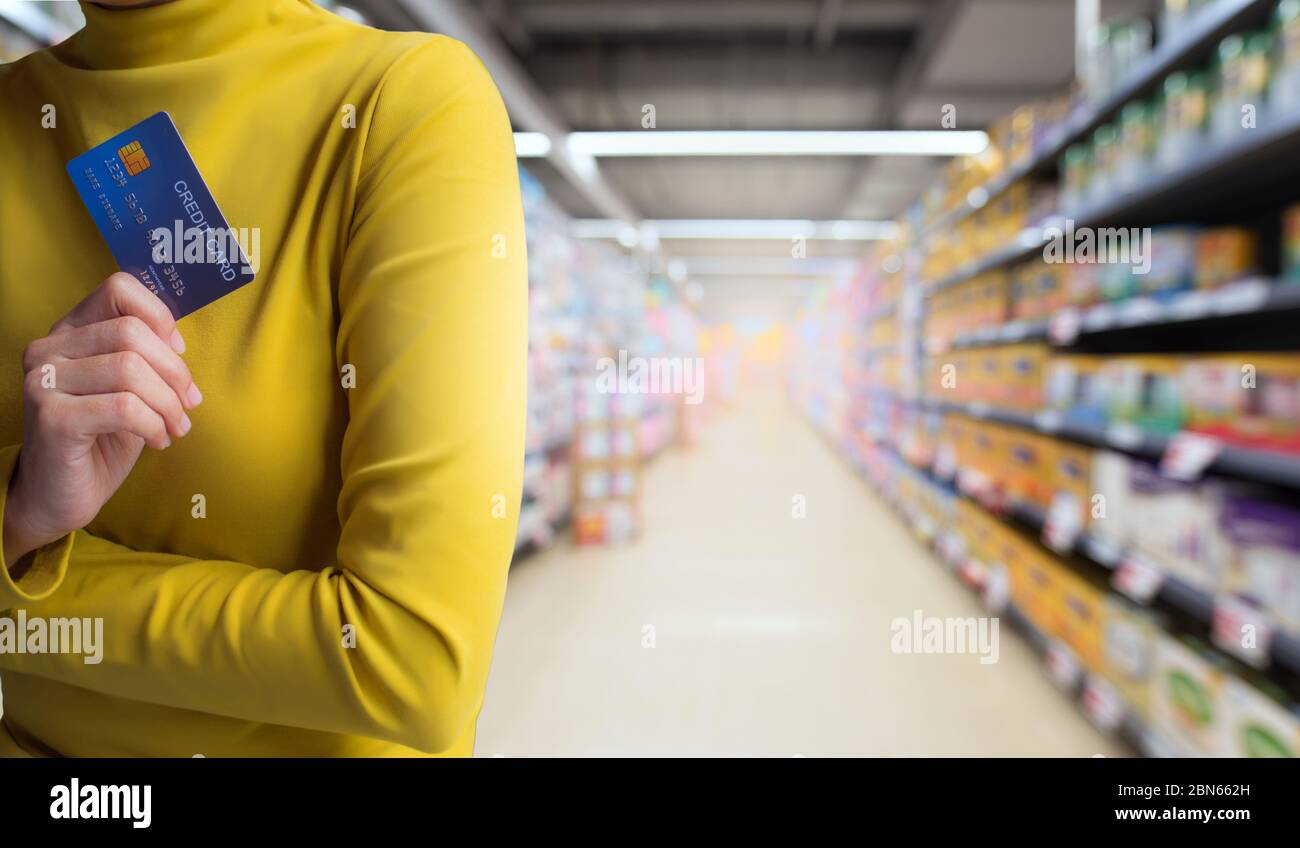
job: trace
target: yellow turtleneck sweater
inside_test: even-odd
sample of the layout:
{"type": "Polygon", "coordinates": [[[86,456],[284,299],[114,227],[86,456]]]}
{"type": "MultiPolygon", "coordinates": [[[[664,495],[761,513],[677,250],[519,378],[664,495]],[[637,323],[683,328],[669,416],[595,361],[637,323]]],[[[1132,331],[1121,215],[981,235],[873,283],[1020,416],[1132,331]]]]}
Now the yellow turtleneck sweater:
{"type": "Polygon", "coordinates": [[[148,451],[90,526],[38,551],[29,569],[0,564],[0,615],[103,619],[102,663],[74,654],[0,653],[0,754],[209,756],[470,754],[504,594],[522,478],[526,351],[526,258],[518,180],[509,121],[486,70],[464,46],[441,36],[384,33],[348,23],[302,0],[176,0],[144,9],[110,10],[83,3],[88,26],[64,43],[0,68],[0,505],[22,444],[21,351],[116,268],[64,170],[66,161],[159,110],[168,110],[231,226],[261,228],[258,279],[180,321],[188,364],[205,400],[192,414],[193,431],[164,452],[148,451]]]}

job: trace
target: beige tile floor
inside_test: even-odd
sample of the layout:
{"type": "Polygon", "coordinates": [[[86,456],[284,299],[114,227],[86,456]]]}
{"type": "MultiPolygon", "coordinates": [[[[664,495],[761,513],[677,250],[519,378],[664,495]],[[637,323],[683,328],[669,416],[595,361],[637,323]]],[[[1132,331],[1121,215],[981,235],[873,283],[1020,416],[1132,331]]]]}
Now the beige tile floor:
{"type": "Polygon", "coordinates": [[[772,394],[724,416],[709,427],[696,450],[670,450],[649,466],[645,482],[646,533],[639,542],[620,548],[576,548],[566,543],[520,562],[513,569],[485,707],[478,725],[477,755],[862,755],[1121,756],[1126,750],[1096,731],[1055,686],[1021,638],[1008,627],[1001,628],[998,663],[983,665],[975,655],[902,655],[891,652],[890,622],[920,609],[926,616],[980,616],[978,601],[905,530],[898,519],[783,399],[772,394]],[[793,496],[806,497],[806,518],[792,518],[793,496]]]}

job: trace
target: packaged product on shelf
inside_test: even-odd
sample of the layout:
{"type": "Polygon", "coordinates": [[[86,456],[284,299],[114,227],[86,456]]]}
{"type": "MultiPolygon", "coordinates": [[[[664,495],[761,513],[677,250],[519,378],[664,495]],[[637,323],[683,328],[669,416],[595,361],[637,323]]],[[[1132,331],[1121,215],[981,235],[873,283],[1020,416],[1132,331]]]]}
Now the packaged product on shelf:
{"type": "Polygon", "coordinates": [[[1134,101],[1127,104],[1121,112],[1119,126],[1119,148],[1116,159],[1116,169],[1115,186],[1122,190],[1132,189],[1147,177],[1154,152],[1156,139],[1155,122],[1155,112],[1151,104],[1144,101],[1134,101]]]}
{"type": "Polygon", "coordinates": [[[1150,22],[1143,17],[1116,19],[1102,22],[1099,26],[1088,57],[1084,81],[1090,97],[1095,101],[1104,98],[1129,74],[1136,65],[1150,53],[1152,45],[1152,30],[1150,22]]]}
{"type": "Polygon", "coordinates": [[[1145,275],[1134,275],[1140,294],[1166,296],[1187,290],[1196,284],[1198,269],[1198,254],[1202,244],[1196,228],[1171,226],[1154,229],[1149,240],[1150,267],[1145,275]]]}
{"type": "Polygon", "coordinates": [[[1019,410],[1034,411],[1043,406],[1043,369],[1048,357],[1048,346],[1038,343],[1011,344],[1000,348],[991,348],[990,352],[999,357],[1002,362],[998,368],[1001,390],[992,394],[998,404],[1019,410]]]}
{"type": "Polygon", "coordinates": [[[1090,522],[1090,533],[1118,548],[1133,550],[1146,556],[1164,571],[1208,592],[1218,591],[1224,584],[1226,568],[1223,555],[1226,544],[1218,520],[1224,496],[1220,484],[1207,480],[1194,484],[1175,481],[1163,476],[1153,463],[1108,451],[1096,451],[1091,460],[1093,489],[1104,509],[1104,517],[1090,522]]]}
{"type": "Polygon", "coordinates": [[[1282,0],[1276,8],[1274,18],[1274,37],[1276,45],[1276,61],[1270,96],[1271,107],[1277,114],[1293,114],[1300,110],[1300,0],[1282,0]]]}
{"type": "Polygon", "coordinates": [[[1013,183],[992,199],[982,212],[991,225],[985,229],[993,231],[994,239],[993,248],[1011,241],[1027,225],[1031,193],[1029,185],[1024,179],[1013,183]]]}
{"type": "Polygon", "coordinates": [[[1091,518],[1092,481],[1091,468],[1093,449],[1087,446],[1052,438],[1047,440],[1047,454],[1049,465],[1049,498],[1047,502],[1048,510],[1073,509],[1073,518],[1058,516],[1076,523],[1078,528],[1086,528],[1091,518]]]}
{"type": "Polygon", "coordinates": [[[1167,633],[1156,632],[1149,719],[1151,728],[1181,756],[1212,756],[1219,748],[1224,709],[1222,704],[1223,672],[1211,661],[1204,646],[1194,640],[1182,641],[1167,633]]]}
{"type": "Polygon", "coordinates": [[[1035,540],[1025,539],[1016,534],[1011,544],[1015,546],[1021,561],[1019,586],[1013,585],[1013,599],[1020,610],[1040,631],[1049,636],[1057,636],[1051,629],[1057,620],[1056,611],[1059,606],[1060,579],[1061,569],[1055,557],[1039,546],[1035,540]]]}
{"type": "Polygon", "coordinates": [[[1223,715],[1219,725],[1220,731],[1216,756],[1235,758],[1294,758],[1300,755],[1300,723],[1294,702],[1284,706],[1285,695],[1275,687],[1269,686],[1269,694],[1234,676],[1228,675],[1223,679],[1220,700],[1223,715]]]}
{"type": "Polygon", "coordinates": [[[1248,446],[1291,453],[1300,452],[1300,358],[1292,354],[1266,353],[1223,353],[1197,357],[1185,365],[1183,379],[1187,400],[1187,429],[1248,446]]]}
{"type": "Polygon", "coordinates": [[[1216,56],[1217,83],[1211,108],[1210,126],[1212,138],[1221,143],[1226,143],[1238,138],[1245,127],[1253,128],[1257,123],[1248,123],[1251,117],[1257,122],[1259,117],[1258,112],[1266,106],[1271,70],[1272,35],[1265,32],[1229,35],[1219,45],[1216,56]]]}
{"type": "Polygon", "coordinates": [[[1107,124],[1098,128],[1094,133],[1092,139],[1092,151],[1091,174],[1085,201],[1089,203],[1105,202],[1117,193],[1116,178],[1120,152],[1118,129],[1113,125],[1107,124]]]}
{"type": "MultiPolygon", "coordinates": [[[[1300,282],[1300,203],[1287,209],[1283,215],[1282,228],[1282,241],[1283,245],[1282,260],[1283,281],[1289,283],[1300,282]]],[[[1295,1],[1300,5],[1300,0],[1295,1]]]]}
{"type": "Polygon", "coordinates": [[[1065,284],[1065,269],[1070,266],[1063,264],[1051,264],[1037,259],[1019,265],[1011,272],[1009,291],[1012,318],[1029,320],[1047,317],[1066,305],[1068,295],[1065,284]]]}
{"type": "Polygon", "coordinates": [[[1104,669],[1103,628],[1106,588],[1097,578],[1077,571],[1058,559],[1057,589],[1051,611],[1052,621],[1049,631],[1068,646],[1088,671],[1100,674],[1104,669]]]}
{"type": "Polygon", "coordinates": [[[1222,227],[1203,231],[1197,238],[1195,284],[1197,288],[1213,288],[1241,279],[1255,272],[1258,266],[1257,239],[1252,231],[1237,227],[1222,227]]]}
{"type": "Polygon", "coordinates": [[[1154,355],[1117,358],[1106,361],[1101,371],[1110,406],[1109,411],[1111,421],[1130,423],[1147,432],[1166,435],[1174,433],[1183,428],[1186,416],[1182,393],[1183,382],[1179,357],[1154,355]]]}
{"type": "Polygon", "coordinates": [[[1088,200],[1092,173],[1092,161],[1090,145],[1086,142],[1079,142],[1068,147],[1061,156],[1060,169],[1062,175],[1061,206],[1068,210],[1077,209],[1088,200]]]}
{"type": "Polygon", "coordinates": [[[1210,0],[1164,0],[1161,18],[1161,30],[1162,38],[1169,38],[1183,29],[1194,19],[1197,11],[1210,3],[1210,0]]]}
{"type": "Polygon", "coordinates": [[[1103,675],[1119,692],[1124,701],[1134,713],[1145,721],[1149,716],[1149,705],[1155,660],[1155,645],[1159,622],[1152,611],[1139,607],[1120,596],[1111,594],[1106,599],[1102,641],[1103,663],[1103,675]]]}
{"type": "Polygon", "coordinates": [[[1053,355],[1044,367],[1044,403],[1047,408],[1060,412],[1067,423],[1090,427],[1100,427],[1109,422],[1109,403],[1105,393],[1105,384],[1101,377],[1103,358],[1081,354],[1053,355]]]}
{"type": "Polygon", "coordinates": [[[1009,361],[1002,347],[986,347],[973,350],[973,374],[972,385],[967,388],[971,400],[978,400],[998,407],[1011,405],[1013,396],[1012,387],[1005,369],[1009,361]]]}
{"type": "Polygon", "coordinates": [[[1208,121],[1209,109],[1209,88],[1205,73],[1180,71],[1169,75],[1163,82],[1160,127],[1156,147],[1157,160],[1162,170],[1171,171],[1180,167],[1199,150],[1208,121]]]}
{"type": "Polygon", "coordinates": [[[1068,304],[1074,306],[1089,306],[1103,299],[1100,284],[1100,273],[1102,266],[1086,263],[1071,263],[1063,265],[1063,280],[1068,304]]]}
{"type": "Polygon", "coordinates": [[[1049,503],[1052,495],[1051,482],[1051,440],[1033,431],[1008,427],[1004,432],[1007,464],[1002,470],[1006,494],[1011,501],[1030,504],[1045,509],[1049,503]]]}
{"type": "Polygon", "coordinates": [[[1229,492],[1223,499],[1219,520],[1225,542],[1224,555],[1231,560],[1225,580],[1225,590],[1249,599],[1266,611],[1277,624],[1290,631],[1300,633],[1300,511],[1290,506],[1264,499],[1247,492],[1229,492]]]}

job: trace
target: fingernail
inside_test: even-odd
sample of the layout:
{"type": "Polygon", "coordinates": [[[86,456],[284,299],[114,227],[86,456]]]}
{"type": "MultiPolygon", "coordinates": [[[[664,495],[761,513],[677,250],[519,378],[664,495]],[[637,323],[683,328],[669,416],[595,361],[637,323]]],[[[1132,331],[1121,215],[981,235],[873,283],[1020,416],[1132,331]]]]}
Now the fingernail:
{"type": "Polygon", "coordinates": [[[188,415],[183,413],[182,416],[179,427],[179,435],[182,436],[186,435],[191,429],[192,423],[188,415]]]}
{"type": "Polygon", "coordinates": [[[186,351],[186,346],[184,341],[178,330],[174,329],[170,339],[170,345],[178,354],[182,354],[186,351]]]}
{"type": "Polygon", "coordinates": [[[163,442],[163,449],[170,447],[171,443],[171,438],[165,434],[163,442]]]}
{"type": "Polygon", "coordinates": [[[202,403],[203,397],[196,384],[192,383],[191,384],[187,392],[187,400],[191,407],[191,408],[196,407],[202,403]]]}

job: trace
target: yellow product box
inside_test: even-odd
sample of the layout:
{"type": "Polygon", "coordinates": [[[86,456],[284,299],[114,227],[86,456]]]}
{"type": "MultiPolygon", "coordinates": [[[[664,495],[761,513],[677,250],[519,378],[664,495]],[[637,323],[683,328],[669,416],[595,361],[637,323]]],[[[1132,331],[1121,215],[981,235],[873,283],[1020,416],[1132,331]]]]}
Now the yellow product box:
{"type": "Polygon", "coordinates": [[[1004,402],[1005,388],[1002,371],[1003,362],[1001,349],[995,347],[971,349],[970,378],[966,396],[968,400],[980,400],[997,406],[1004,402]]]}
{"type": "Polygon", "coordinates": [[[998,378],[999,384],[996,403],[1022,410],[1038,410],[1043,404],[1043,370],[1048,358],[1048,346],[1038,343],[1011,344],[994,350],[1000,351],[1001,361],[998,378]]]}
{"type": "Polygon", "coordinates": [[[1021,611],[1041,632],[1053,637],[1059,637],[1052,629],[1059,590],[1060,570],[1053,557],[1040,547],[1024,548],[1021,570],[1021,584],[1019,594],[1013,592],[1013,597],[1021,611]]]}
{"type": "Polygon", "coordinates": [[[1195,283],[1196,288],[1212,288],[1244,278],[1256,270],[1258,262],[1258,251],[1257,238],[1252,231],[1235,227],[1222,227],[1203,232],[1197,237],[1196,248],[1195,283]]]}
{"type": "Polygon", "coordinates": [[[1007,470],[1010,459],[1010,449],[1013,439],[1021,431],[1008,426],[989,422],[987,426],[988,439],[981,446],[988,449],[978,458],[982,468],[990,477],[999,489],[1004,489],[1007,478],[1007,470]]]}
{"type": "Polygon", "coordinates": [[[1071,648],[1087,670],[1094,673],[1101,673],[1104,667],[1103,650],[1103,627],[1106,592],[1092,580],[1076,572],[1067,565],[1058,560],[1060,581],[1055,610],[1057,636],[1071,648]]]}
{"type": "Polygon", "coordinates": [[[1144,721],[1148,719],[1151,687],[1153,682],[1155,641],[1159,624],[1153,613],[1132,603],[1117,594],[1106,597],[1106,609],[1103,621],[1103,675],[1117,690],[1131,710],[1144,721]]]}
{"type": "Polygon", "coordinates": [[[1020,180],[1012,184],[993,199],[986,209],[992,212],[994,219],[994,236],[998,246],[1006,244],[1016,237],[1026,224],[1028,215],[1030,196],[1030,187],[1026,181],[1020,180]]]}
{"type": "Polygon", "coordinates": [[[990,516],[976,505],[964,499],[959,499],[958,508],[965,530],[963,534],[966,544],[966,552],[967,556],[981,563],[986,563],[992,559],[995,554],[994,534],[996,529],[989,520],[990,516]]]}
{"type": "Polygon", "coordinates": [[[1005,430],[1006,486],[1006,495],[1014,501],[1046,507],[1051,498],[1051,440],[1033,431],[1011,428],[1005,430]]]}
{"type": "Polygon", "coordinates": [[[1016,586],[1023,585],[1026,564],[1033,542],[1026,539],[1014,529],[986,513],[987,518],[992,522],[989,535],[990,544],[985,564],[992,568],[1000,568],[1005,576],[1012,601],[1016,600],[1016,586]]]}
{"type": "Polygon", "coordinates": [[[1090,520],[1092,491],[1091,473],[1092,447],[1046,437],[1049,472],[1049,493],[1047,504],[1049,508],[1057,498],[1068,498],[1076,507],[1080,527],[1087,527],[1090,520]]]}

